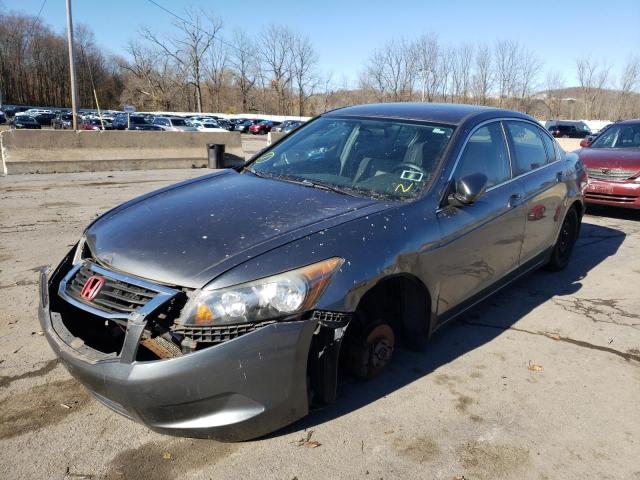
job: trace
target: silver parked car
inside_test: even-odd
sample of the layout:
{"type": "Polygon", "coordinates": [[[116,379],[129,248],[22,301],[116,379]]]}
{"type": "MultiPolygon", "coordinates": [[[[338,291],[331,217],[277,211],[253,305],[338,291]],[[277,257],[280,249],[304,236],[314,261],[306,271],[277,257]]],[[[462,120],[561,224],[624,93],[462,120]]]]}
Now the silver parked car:
{"type": "Polygon", "coordinates": [[[180,117],[159,116],[154,118],[153,123],[158,126],[163,130],[168,131],[199,131],[196,127],[189,125],[185,119],[180,117]]]}
{"type": "Polygon", "coordinates": [[[349,107],[328,112],[300,127],[246,163],[174,185],[129,201],[97,218],[55,270],[41,273],[39,321],[51,346],[69,370],[102,404],[161,433],[235,440],[258,437],[306,416],[310,407],[335,401],[339,369],[365,379],[375,377],[391,362],[396,348],[424,349],[435,331],[497,290],[540,266],[556,271],[566,267],[580,230],[586,174],[578,156],[561,150],[552,136],[529,116],[510,111],[464,105],[386,104],[349,107]]]}

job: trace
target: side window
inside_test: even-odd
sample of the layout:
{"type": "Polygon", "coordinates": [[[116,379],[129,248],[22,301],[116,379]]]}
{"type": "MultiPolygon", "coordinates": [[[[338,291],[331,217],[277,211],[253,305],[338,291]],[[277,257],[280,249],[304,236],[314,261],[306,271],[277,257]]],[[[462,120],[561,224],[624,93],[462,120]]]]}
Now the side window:
{"type": "Polygon", "coordinates": [[[548,135],[541,131],[539,133],[543,140],[545,147],[546,153],[547,163],[551,163],[556,161],[556,152],[555,145],[553,141],[548,135]]]}
{"type": "Polygon", "coordinates": [[[513,156],[513,167],[515,176],[520,175],[543,166],[547,162],[547,158],[541,134],[537,131],[537,127],[524,122],[512,121],[506,121],[507,128],[512,140],[514,149],[513,156]]]}
{"type": "Polygon", "coordinates": [[[475,173],[481,173],[486,175],[488,179],[488,187],[499,184],[511,178],[511,175],[508,152],[501,126],[499,122],[494,122],[480,128],[470,137],[461,156],[455,175],[456,179],[475,173]]]}

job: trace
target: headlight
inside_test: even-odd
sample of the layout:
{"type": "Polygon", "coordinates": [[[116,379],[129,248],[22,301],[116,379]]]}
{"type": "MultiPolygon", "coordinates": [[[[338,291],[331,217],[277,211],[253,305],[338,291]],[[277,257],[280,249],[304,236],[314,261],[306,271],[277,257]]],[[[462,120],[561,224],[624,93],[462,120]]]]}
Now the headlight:
{"type": "Polygon", "coordinates": [[[280,274],[239,285],[217,290],[201,290],[196,292],[185,306],[177,323],[183,325],[212,326],[257,322],[307,311],[313,307],[335,273],[343,263],[342,258],[331,258],[321,262],[280,274]]]}

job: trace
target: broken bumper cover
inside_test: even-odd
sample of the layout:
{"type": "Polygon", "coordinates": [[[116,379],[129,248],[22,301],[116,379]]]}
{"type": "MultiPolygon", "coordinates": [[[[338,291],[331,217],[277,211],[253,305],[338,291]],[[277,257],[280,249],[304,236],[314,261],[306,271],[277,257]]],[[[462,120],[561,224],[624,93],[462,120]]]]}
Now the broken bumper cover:
{"type": "Polygon", "coordinates": [[[175,358],[145,362],[129,361],[132,355],[125,350],[137,344],[141,330],[130,326],[120,355],[102,353],[87,346],[67,330],[58,313],[49,311],[49,281],[44,271],[40,277],[40,296],[39,319],[48,342],[73,376],[86,386],[95,398],[115,411],[141,423],[156,431],[167,434],[233,441],[239,441],[258,437],[294,422],[308,413],[306,372],[309,347],[317,321],[311,320],[275,323],[227,342],[175,358]]]}

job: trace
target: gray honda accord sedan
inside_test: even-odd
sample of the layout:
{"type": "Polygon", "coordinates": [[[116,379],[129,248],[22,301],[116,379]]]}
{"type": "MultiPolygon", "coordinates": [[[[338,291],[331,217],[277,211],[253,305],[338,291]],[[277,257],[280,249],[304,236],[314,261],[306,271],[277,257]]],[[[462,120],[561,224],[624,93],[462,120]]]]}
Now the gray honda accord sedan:
{"type": "Polygon", "coordinates": [[[372,379],[390,363],[395,348],[423,349],[439,327],[522,275],[543,266],[556,271],[566,267],[580,229],[586,175],[578,156],[564,152],[546,130],[526,114],[466,105],[382,104],[343,108],[320,115],[242,165],[224,169],[141,196],[111,210],[95,220],[55,270],[41,273],[39,318],[48,341],[73,376],[83,383],[96,399],[117,412],[162,433],[232,440],[256,438],[305,417],[310,407],[334,401],[338,372],[372,379]]]}

